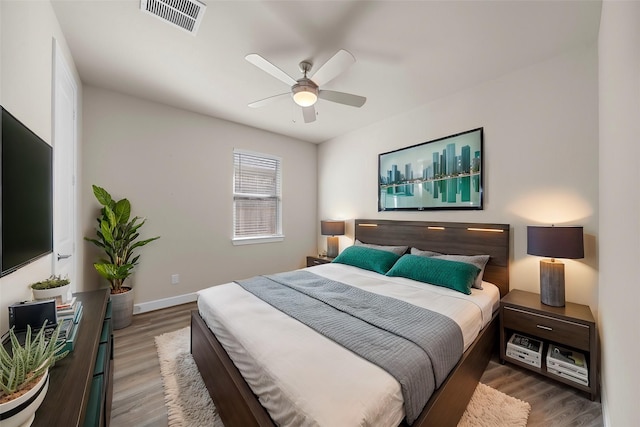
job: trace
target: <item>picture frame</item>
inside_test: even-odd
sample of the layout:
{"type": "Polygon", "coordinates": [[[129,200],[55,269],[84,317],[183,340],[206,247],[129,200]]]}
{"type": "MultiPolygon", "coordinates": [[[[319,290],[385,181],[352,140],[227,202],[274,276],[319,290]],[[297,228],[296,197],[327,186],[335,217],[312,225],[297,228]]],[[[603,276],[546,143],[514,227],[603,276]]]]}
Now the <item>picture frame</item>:
{"type": "Polygon", "coordinates": [[[483,210],[483,177],[484,173],[483,160],[483,127],[463,132],[396,150],[379,154],[378,159],[378,211],[471,210],[483,210]]]}

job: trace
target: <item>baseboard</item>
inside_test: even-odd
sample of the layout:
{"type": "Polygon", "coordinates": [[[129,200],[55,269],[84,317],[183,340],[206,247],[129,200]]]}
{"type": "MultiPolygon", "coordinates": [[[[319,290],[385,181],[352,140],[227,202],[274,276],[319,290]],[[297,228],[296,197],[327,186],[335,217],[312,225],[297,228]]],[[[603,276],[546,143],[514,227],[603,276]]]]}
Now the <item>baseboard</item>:
{"type": "Polygon", "coordinates": [[[602,413],[603,421],[603,427],[611,427],[612,425],[610,419],[607,402],[607,398],[606,387],[605,382],[601,372],[600,391],[600,397],[602,413]]]}
{"type": "Polygon", "coordinates": [[[134,315],[174,306],[196,301],[197,299],[197,293],[190,293],[171,297],[147,302],[134,305],[134,315]]]}

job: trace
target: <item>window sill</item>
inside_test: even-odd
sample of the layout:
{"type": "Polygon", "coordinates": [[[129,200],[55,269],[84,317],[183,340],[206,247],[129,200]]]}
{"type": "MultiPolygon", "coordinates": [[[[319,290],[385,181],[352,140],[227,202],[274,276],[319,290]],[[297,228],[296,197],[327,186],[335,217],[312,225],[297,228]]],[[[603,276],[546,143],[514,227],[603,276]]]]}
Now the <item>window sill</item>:
{"type": "Polygon", "coordinates": [[[278,236],[255,237],[237,238],[233,238],[232,241],[233,245],[243,245],[256,244],[269,243],[280,242],[284,240],[285,235],[276,235],[278,236]]]}

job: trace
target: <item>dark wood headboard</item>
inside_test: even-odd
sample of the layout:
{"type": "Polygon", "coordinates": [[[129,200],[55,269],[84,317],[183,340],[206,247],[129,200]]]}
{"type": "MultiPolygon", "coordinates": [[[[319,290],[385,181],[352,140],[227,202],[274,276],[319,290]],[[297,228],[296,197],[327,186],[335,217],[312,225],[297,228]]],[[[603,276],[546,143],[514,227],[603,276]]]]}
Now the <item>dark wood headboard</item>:
{"type": "Polygon", "coordinates": [[[489,254],[490,258],[485,269],[483,279],[496,285],[500,290],[501,297],[509,293],[510,228],[509,224],[467,223],[445,222],[409,221],[355,219],[355,238],[365,243],[384,245],[404,245],[424,250],[430,250],[446,254],[476,255],[483,254],[489,254]]]}

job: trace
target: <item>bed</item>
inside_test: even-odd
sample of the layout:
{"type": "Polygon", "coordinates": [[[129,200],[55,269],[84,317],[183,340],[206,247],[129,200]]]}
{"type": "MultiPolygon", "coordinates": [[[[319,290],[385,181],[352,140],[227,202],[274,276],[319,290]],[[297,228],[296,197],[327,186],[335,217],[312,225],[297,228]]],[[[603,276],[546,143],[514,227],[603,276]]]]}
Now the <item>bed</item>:
{"type": "MultiPolygon", "coordinates": [[[[509,225],[502,224],[374,220],[358,219],[355,223],[355,238],[361,242],[374,245],[400,245],[447,254],[473,255],[486,254],[490,256],[482,277],[487,289],[495,289],[495,297],[488,310],[484,307],[484,321],[478,332],[465,332],[464,353],[442,384],[433,394],[411,426],[455,426],[460,418],[497,343],[497,330],[496,301],[509,290],[509,225]]],[[[206,304],[207,295],[218,301],[220,311],[229,311],[233,317],[242,319],[231,301],[247,300],[250,304],[258,301],[256,308],[241,308],[247,312],[260,314],[263,302],[241,289],[236,289],[226,297],[222,287],[216,286],[199,294],[199,310],[192,312],[191,351],[205,383],[226,427],[243,426],[275,426],[268,408],[277,420],[288,419],[291,424],[328,425],[332,417],[324,418],[321,412],[317,422],[307,422],[306,414],[282,415],[291,408],[280,411],[265,391],[270,387],[264,383],[264,373],[253,373],[246,365],[252,361],[243,359],[246,348],[235,348],[229,342],[230,337],[239,326],[221,327],[225,320],[218,322],[210,318],[211,311],[206,304]],[[252,388],[257,389],[265,406],[261,405],[252,388]],[[209,324],[216,330],[216,335],[211,331],[209,324]],[[256,383],[259,376],[261,383],[256,383]]],[[[290,370],[302,377],[310,372],[324,373],[323,368],[313,356],[317,350],[314,343],[326,338],[310,337],[310,342],[297,336],[293,342],[305,345],[281,344],[283,330],[296,320],[279,318],[276,314],[275,326],[259,331],[262,321],[245,317],[244,321],[253,337],[246,338],[246,342],[261,341],[270,346],[264,354],[274,354],[274,366],[267,365],[267,374],[280,368],[276,364],[292,353],[291,361],[301,360],[302,366],[292,366],[290,370]],[[303,363],[311,364],[307,369],[303,363]]],[[[351,403],[347,404],[349,397],[362,394],[366,404],[368,386],[372,391],[371,398],[391,400],[389,409],[382,405],[384,421],[390,425],[407,425],[403,413],[398,414],[398,402],[402,397],[384,372],[380,375],[364,361],[361,366],[353,369],[353,375],[362,375],[364,386],[343,391],[344,408],[334,405],[332,412],[349,414],[351,403]],[[391,385],[391,390],[382,389],[386,385],[391,385]]],[[[355,267],[329,264],[305,269],[321,276],[335,279],[346,277],[369,286],[378,273],[364,272],[355,267]]],[[[307,388],[309,396],[296,394],[295,400],[315,402],[323,394],[341,394],[323,390],[324,382],[307,388]]],[[[334,348],[323,347],[332,359],[342,360],[339,345],[334,343],[334,348]]],[[[342,377],[352,388],[354,381],[348,379],[350,368],[335,377],[342,377]]],[[[362,424],[378,425],[379,419],[374,417],[362,424]]],[[[388,280],[383,276],[377,279],[382,285],[388,280]]],[[[311,405],[311,410],[322,411],[322,404],[318,404],[320,409],[311,405]]],[[[409,286],[413,285],[409,279],[400,278],[409,286]]],[[[388,288],[397,287],[396,283],[389,282],[388,288]]],[[[342,390],[331,384],[329,390],[342,390]]],[[[295,334],[295,328],[305,329],[305,325],[292,327],[295,334]]],[[[375,401],[368,406],[381,406],[375,401]]]]}

